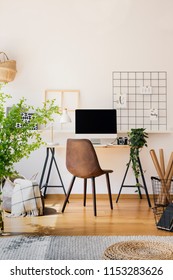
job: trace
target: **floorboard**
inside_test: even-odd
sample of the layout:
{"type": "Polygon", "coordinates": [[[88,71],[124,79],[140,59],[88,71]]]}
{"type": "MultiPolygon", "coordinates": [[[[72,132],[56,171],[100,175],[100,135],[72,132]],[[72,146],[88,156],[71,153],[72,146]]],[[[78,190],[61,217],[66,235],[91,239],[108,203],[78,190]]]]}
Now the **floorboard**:
{"type": "Polygon", "coordinates": [[[92,199],[89,195],[87,199],[87,203],[86,207],[83,207],[83,203],[81,195],[77,196],[77,195],[71,196],[64,213],[61,212],[62,204],[64,200],[64,195],[48,195],[45,199],[45,212],[44,216],[34,217],[22,217],[10,218],[5,216],[5,232],[9,232],[11,234],[29,234],[52,235],[74,236],[79,235],[128,235],[148,235],[169,236],[173,236],[172,232],[163,231],[156,228],[154,216],[152,208],[149,208],[146,198],[141,199],[137,196],[127,197],[121,197],[118,203],[116,203],[116,199],[113,195],[113,203],[114,209],[111,211],[107,195],[97,196],[97,218],[93,214],[93,208],[92,199]]]}

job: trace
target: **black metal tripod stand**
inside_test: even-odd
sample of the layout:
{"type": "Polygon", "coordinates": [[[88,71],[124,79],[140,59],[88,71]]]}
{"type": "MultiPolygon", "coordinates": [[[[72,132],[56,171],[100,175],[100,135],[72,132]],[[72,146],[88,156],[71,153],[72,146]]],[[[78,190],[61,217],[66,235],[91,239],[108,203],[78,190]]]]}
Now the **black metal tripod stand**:
{"type": "Polygon", "coordinates": [[[52,187],[63,188],[64,193],[66,196],[66,192],[59,170],[55,157],[55,147],[47,147],[46,150],[46,156],[42,172],[40,182],[40,188],[42,189],[44,188],[43,196],[44,195],[45,197],[48,186],[49,187],[52,187]],[[61,185],[48,185],[52,168],[53,163],[54,163],[56,170],[58,174],[59,180],[60,178],[61,185]],[[47,175],[46,181],[44,185],[42,185],[46,170],[47,166],[48,166],[48,170],[47,175]],[[50,157],[49,167],[48,165],[49,158],[50,157]]]}
{"type": "Polygon", "coordinates": [[[128,187],[136,187],[138,190],[140,199],[142,199],[141,189],[142,187],[145,191],[149,207],[151,207],[151,204],[148,192],[147,187],[145,180],[145,179],[142,168],[141,162],[139,157],[137,157],[138,162],[141,176],[143,184],[143,185],[140,184],[138,179],[139,178],[135,177],[136,181],[136,185],[124,185],[125,180],[129,169],[129,167],[131,163],[131,158],[130,160],[128,164],[127,163],[127,167],[121,186],[116,200],[116,204],[118,201],[123,187],[127,188],[128,187]]]}

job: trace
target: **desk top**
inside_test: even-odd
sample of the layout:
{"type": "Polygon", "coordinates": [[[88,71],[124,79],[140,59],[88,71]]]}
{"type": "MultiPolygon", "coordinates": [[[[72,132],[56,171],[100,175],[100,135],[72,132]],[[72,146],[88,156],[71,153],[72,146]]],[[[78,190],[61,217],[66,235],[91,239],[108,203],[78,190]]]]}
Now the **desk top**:
{"type": "Polygon", "coordinates": [[[112,145],[108,144],[110,145],[93,145],[95,149],[96,148],[115,148],[113,149],[122,148],[128,148],[131,146],[127,145],[112,145]]]}
{"type": "MultiPolygon", "coordinates": [[[[96,149],[99,148],[111,148],[115,149],[120,148],[128,148],[131,146],[127,145],[110,145],[110,144],[108,145],[104,144],[106,145],[101,144],[99,145],[98,143],[97,145],[93,145],[95,149],[96,147],[96,149]]],[[[47,145],[46,148],[65,148],[65,145],[55,144],[57,145],[47,145]]]]}

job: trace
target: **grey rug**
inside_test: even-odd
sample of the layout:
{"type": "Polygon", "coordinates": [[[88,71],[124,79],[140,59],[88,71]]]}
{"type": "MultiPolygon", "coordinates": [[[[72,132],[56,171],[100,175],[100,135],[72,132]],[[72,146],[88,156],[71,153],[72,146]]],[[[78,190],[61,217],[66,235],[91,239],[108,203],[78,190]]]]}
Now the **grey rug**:
{"type": "Polygon", "coordinates": [[[135,236],[33,236],[31,235],[27,236],[23,236],[22,235],[18,236],[0,237],[0,260],[61,260],[101,260],[103,256],[105,249],[109,246],[117,242],[125,241],[130,240],[147,240],[170,242],[173,244],[173,236],[135,236]]]}

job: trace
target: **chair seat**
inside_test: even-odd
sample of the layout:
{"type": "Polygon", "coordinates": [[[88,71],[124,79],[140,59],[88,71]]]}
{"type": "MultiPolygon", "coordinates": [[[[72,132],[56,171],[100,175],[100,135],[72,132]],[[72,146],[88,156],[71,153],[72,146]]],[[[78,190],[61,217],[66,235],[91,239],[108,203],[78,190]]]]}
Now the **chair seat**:
{"type": "Polygon", "coordinates": [[[98,177],[105,174],[111,173],[114,171],[112,170],[102,169],[104,170],[100,169],[102,170],[97,170],[92,173],[88,173],[87,175],[82,175],[82,176],[78,174],[79,175],[73,174],[73,175],[79,178],[88,179],[89,178],[98,177]]]}

